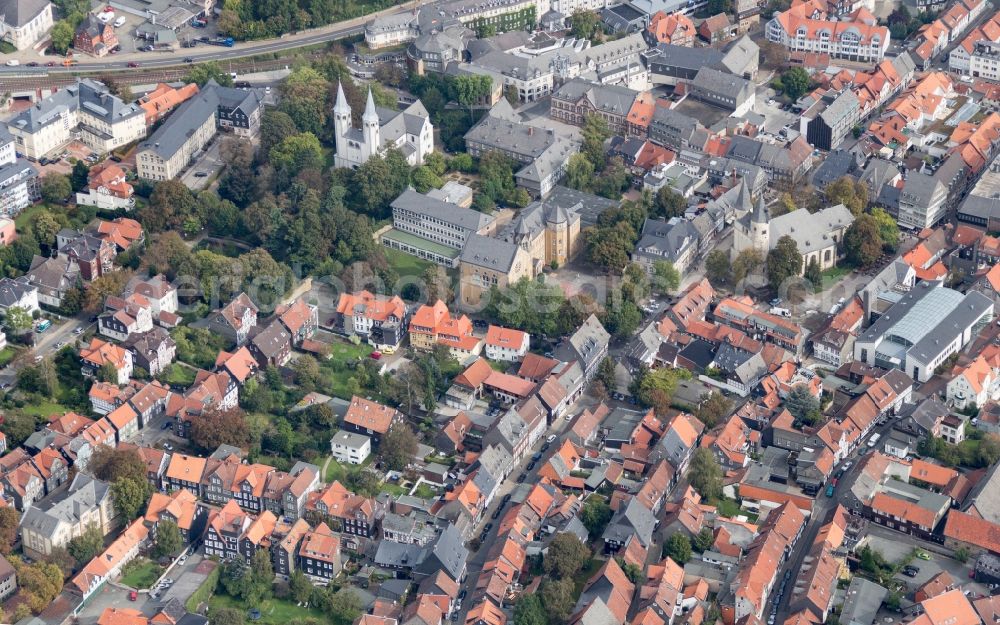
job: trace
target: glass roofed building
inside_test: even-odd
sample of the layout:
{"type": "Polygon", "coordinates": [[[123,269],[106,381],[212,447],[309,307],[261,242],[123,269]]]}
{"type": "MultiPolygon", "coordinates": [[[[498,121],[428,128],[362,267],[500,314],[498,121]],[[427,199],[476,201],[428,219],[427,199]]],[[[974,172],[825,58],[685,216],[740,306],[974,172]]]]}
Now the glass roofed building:
{"type": "Polygon", "coordinates": [[[965,294],[943,287],[941,281],[925,281],[917,284],[872,324],[855,342],[854,355],[856,360],[885,368],[901,369],[916,381],[923,382],[930,378],[938,366],[969,343],[981,327],[990,321],[993,315],[993,302],[976,291],[965,294]]]}

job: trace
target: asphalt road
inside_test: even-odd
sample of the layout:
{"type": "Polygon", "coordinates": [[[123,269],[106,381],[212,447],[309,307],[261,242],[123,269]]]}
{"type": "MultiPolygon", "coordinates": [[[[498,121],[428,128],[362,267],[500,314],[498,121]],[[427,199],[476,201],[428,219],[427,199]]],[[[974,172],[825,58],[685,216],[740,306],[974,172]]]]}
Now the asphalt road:
{"type": "Polygon", "coordinates": [[[28,350],[0,371],[0,384],[12,385],[16,379],[17,373],[23,365],[33,363],[36,356],[46,356],[53,355],[65,344],[70,344],[83,332],[75,333],[79,328],[85,331],[94,324],[86,318],[74,318],[65,318],[59,325],[54,324],[45,332],[36,336],[36,344],[34,348],[28,350]]]}

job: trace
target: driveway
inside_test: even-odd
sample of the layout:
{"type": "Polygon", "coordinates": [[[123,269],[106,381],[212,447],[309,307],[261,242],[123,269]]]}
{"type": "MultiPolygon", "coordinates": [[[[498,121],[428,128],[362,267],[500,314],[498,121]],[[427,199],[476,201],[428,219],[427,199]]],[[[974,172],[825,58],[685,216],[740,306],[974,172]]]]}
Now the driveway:
{"type": "Polygon", "coordinates": [[[221,142],[217,136],[181,176],[181,182],[191,190],[196,192],[205,189],[224,165],[220,156],[220,146],[221,142]]]}

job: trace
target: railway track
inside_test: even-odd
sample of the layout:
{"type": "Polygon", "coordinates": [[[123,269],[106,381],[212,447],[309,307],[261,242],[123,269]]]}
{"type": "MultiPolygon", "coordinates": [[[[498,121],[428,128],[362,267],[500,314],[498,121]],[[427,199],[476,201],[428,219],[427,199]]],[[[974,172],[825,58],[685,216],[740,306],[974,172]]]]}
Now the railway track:
{"type": "MultiPolygon", "coordinates": [[[[42,89],[61,88],[74,83],[78,77],[86,77],[95,78],[104,75],[112,76],[115,81],[133,86],[176,81],[184,77],[189,71],[188,64],[165,68],[135,68],[126,72],[103,70],[67,72],[63,69],[49,72],[47,68],[32,68],[20,75],[0,74],[0,93],[42,89]]],[[[240,74],[283,69],[296,59],[305,56],[313,57],[320,56],[320,52],[313,51],[304,55],[300,53],[277,59],[216,61],[224,70],[240,74]]]]}

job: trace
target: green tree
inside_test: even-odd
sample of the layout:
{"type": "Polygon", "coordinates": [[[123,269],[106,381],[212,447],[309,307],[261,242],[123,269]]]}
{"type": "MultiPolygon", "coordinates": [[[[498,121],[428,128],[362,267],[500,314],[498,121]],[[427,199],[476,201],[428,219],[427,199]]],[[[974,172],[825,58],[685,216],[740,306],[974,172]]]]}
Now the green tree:
{"type": "Polygon", "coordinates": [[[642,404],[647,407],[652,407],[658,416],[665,416],[669,410],[673,396],[679,382],[691,377],[690,372],[685,369],[658,368],[654,370],[643,370],[638,377],[638,387],[635,393],[642,404]]]}
{"type": "Polygon", "coordinates": [[[900,238],[900,234],[897,222],[887,211],[882,208],[876,207],[871,210],[871,216],[875,221],[878,226],[880,238],[882,242],[883,248],[886,252],[893,253],[898,249],[900,238]]]}
{"type": "Polygon", "coordinates": [[[767,271],[769,283],[773,288],[778,289],[789,278],[797,276],[802,272],[802,258],[795,241],[790,236],[786,235],[780,238],[774,248],[769,251],[767,257],[767,271]]]}
{"type": "Polygon", "coordinates": [[[616,385],[615,364],[613,360],[609,357],[605,357],[599,364],[595,379],[603,383],[607,389],[614,389],[616,385]]]}
{"type": "Polygon", "coordinates": [[[10,554],[19,532],[20,515],[13,507],[4,507],[0,509],[0,554],[6,555],[10,554]]]}
{"type": "Polygon", "coordinates": [[[402,470],[411,462],[417,450],[418,442],[416,435],[411,427],[406,422],[394,422],[379,444],[379,458],[385,468],[393,470],[402,470]]]}
{"type": "Polygon", "coordinates": [[[312,594],[314,588],[311,582],[301,570],[300,568],[296,568],[289,577],[289,590],[292,598],[297,602],[303,603],[308,601],[312,594]]]}
{"type": "Polygon", "coordinates": [[[151,493],[151,487],[147,481],[124,477],[117,480],[112,484],[111,490],[116,511],[125,521],[130,521],[138,517],[144,510],[151,493]]]}
{"type": "Polygon", "coordinates": [[[695,412],[695,416],[708,428],[713,428],[729,415],[732,410],[732,402],[724,395],[716,390],[702,396],[702,400],[700,405],[695,412]]]}
{"type": "Polygon", "coordinates": [[[41,187],[41,196],[44,201],[50,203],[57,203],[67,199],[72,192],[72,187],[69,178],[65,175],[57,173],[48,173],[43,177],[41,187]]]}
{"type": "Polygon", "coordinates": [[[83,190],[88,184],[90,169],[83,160],[77,160],[73,167],[72,171],[70,175],[71,187],[74,192],[83,190]]]}
{"type": "MultiPolygon", "coordinates": [[[[294,69],[281,85],[280,90],[282,98],[279,109],[287,114],[294,122],[300,131],[321,135],[327,128],[327,111],[333,108],[328,105],[331,92],[331,83],[314,68],[306,64],[294,69]]],[[[362,109],[352,105],[359,116],[362,109]]],[[[343,85],[348,86],[349,81],[345,81],[343,85]]]]}
{"type": "Polygon", "coordinates": [[[816,258],[811,258],[805,269],[804,278],[810,282],[817,291],[822,285],[822,272],[816,258]]]}
{"type": "Polygon", "coordinates": [[[686,534],[678,531],[672,534],[664,544],[663,550],[664,556],[669,557],[682,566],[688,562],[692,556],[692,546],[690,540],[686,534]]]}
{"type": "Polygon", "coordinates": [[[602,32],[601,26],[602,22],[600,15],[592,10],[578,10],[569,17],[571,26],[570,34],[577,39],[593,39],[602,32]]]}
{"type": "Polygon", "coordinates": [[[154,553],[159,557],[172,556],[179,552],[183,547],[183,539],[180,531],[177,525],[172,520],[167,519],[158,522],[156,526],[154,553]]]}
{"type": "Polygon", "coordinates": [[[60,20],[53,25],[49,35],[52,47],[55,52],[60,55],[65,55],[74,41],[74,26],[67,20],[60,20]]]}
{"type": "Polygon", "coordinates": [[[356,592],[348,588],[341,588],[333,593],[329,606],[329,613],[333,618],[336,625],[347,625],[353,622],[362,612],[363,605],[356,592]]]}
{"type": "Polygon", "coordinates": [[[882,254],[883,246],[879,224],[873,216],[865,214],[858,217],[847,229],[844,236],[844,247],[848,262],[855,266],[866,267],[875,262],[882,254]]]}
{"type": "Polygon", "coordinates": [[[585,118],[581,130],[583,140],[581,151],[593,165],[596,172],[604,169],[606,162],[605,142],[611,138],[612,134],[606,120],[595,114],[588,114],[585,118]]]}
{"type": "Polygon", "coordinates": [[[671,294],[677,291],[680,285],[680,275],[672,262],[668,261],[655,261],[653,267],[653,271],[652,282],[655,287],[657,292],[663,295],[671,294]]]}
{"type": "Polygon", "coordinates": [[[592,187],[594,175],[594,164],[583,154],[572,154],[566,166],[566,185],[570,188],[578,190],[587,191],[592,187]]]}
{"type": "Polygon", "coordinates": [[[98,526],[93,524],[88,526],[82,534],[70,540],[67,546],[67,550],[80,568],[86,564],[103,550],[103,534],[98,526]]]}
{"type": "Polygon", "coordinates": [[[575,585],[571,578],[558,579],[546,579],[540,584],[539,594],[550,623],[564,623],[569,616],[575,601],[575,585]]]}
{"type": "Polygon", "coordinates": [[[657,215],[663,216],[667,219],[674,217],[680,217],[684,215],[686,211],[688,203],[686,198],[682,195],[676,192],[669,185],[664,185],[657,193],[654,204],[657,215]]]}
{"type": "Polygon", "coordinates": [[[212,61],[206,61],[191,65],[187,73],[182,80],[189,83],[196,83],[199,87],[203,87],[209,80],[213,80],[220,85],[226,87],[233,87],[233,80],[230,74],[222,69],[218,62],[212,61]]]}
{"type": "Polygon", "coordinates": [[[856,217],[863,212],[868,202],[868,189],[866,184],[856,180],[850,176],[844,176],[825,186],[824,194],[829,205],[844,204],[852,213],[856,217]]]}
{"type": "Polygon", "coordinates": [[[785,402],[785,406],[794,417],[799,420],[804,422],[811,423],[816,421],[820,410],[820,402],[810,391],[808,385],[801,383],[792,387],[785,402]]]}
{"type": "Polygon", "coordinates": [[[543,560],[543,570],[558,579],[572,579],[576,572],[583,568],[592,555],[587,546],[583,544],[577,536],[571,533],[564,532],[557,535],[550,545],[543,560]]]}
{"type": "Polygon", "coordinates": [[[711,548],[714,543],[714,535],[712,529],[705,526],[694,538],[692,542],[692,548],[699,553],[703,552],[711,548]]]}
{"type": "Polygon", "coordinates": [[[716,499],[722,496],[722,485],[723,472],[718,462],[710,450],[706,448],[699,448],[693,453],[688,472],[688,479],[691,486],[705,499],[716,499]]]}
{"type": "Polygon", "coordinates": [[[6,311],[4,317],[4,327],[8,329],[12,334],[18,335],[23,334],[32,328],[33,321],[30,313],[25,308],[17,306],[11,306],[6,311]]]}
{"type": "Polygon", "coordinates": [[[514,607],[513,619],[514,625],[547,625],[547,617],[545,609],[538,594],[530,593],[522,593],[515,604],[514,607]]]}
{"type": "Polygon", "coordinates": [[[269,153],[269,159],[279,176],[284,176],[283,180],[289,181],[294,176],[306,169],[320,169],[324,165],[322,147],[316,136],[309,131],[286,137],[282,142],[272,148],[269,153]]]}
{"type": "Polygon", "coordinates": [[[235,608],[216,606],[209,607],[208,616],[212,625],[245,625],[246,620],[244,611],[235,608]]]}
{"type": "Polygon", "coordinates": [[[780,83],[786,96],[792,101],[796,101],[809,90],[811,81],[809,75],[806,70],[800,67],[795,67],[782,72],[780,83]]]}
{"type": "Polygon", "coordinates": [[[119,374],[113,363],[109,362],[105,362],[96,372],[96,377],[98,381],[113,384],[119,384],[119,374]]]}
{"type": "Polygon", "coordinates": [[[730,282],[732,278],[732,268],[728,253],[721,250],[717,249],[709,253],[705,261],[706,276],[713,285],[726,284],[730,282]]]}
{"type": "Polygon", "coordinates": [[[732,263],[732,284],[740,284],[744,279],[762,266],[764,262],[764,258],[759,250],[752,248],[747,248],[739,253],[732,263]]]}
{"type": "Polygon", "coordinates": [[[429,167],[425,165],[414,168],[411,174],[411,181],[415,190],[419,193],[426,193],[432,189],[439,189],[445,182],[429,167]]]}
{"type": "Polygon", "coordinates": [[[596,494],[592,494],[586,500],[580,514],[580,518],[582,522],[587,529],[590,537],[595,539],[602,535],[607,525],[612,517],[612,512],[605,498],[596,494]]]}

